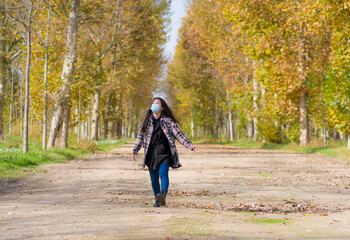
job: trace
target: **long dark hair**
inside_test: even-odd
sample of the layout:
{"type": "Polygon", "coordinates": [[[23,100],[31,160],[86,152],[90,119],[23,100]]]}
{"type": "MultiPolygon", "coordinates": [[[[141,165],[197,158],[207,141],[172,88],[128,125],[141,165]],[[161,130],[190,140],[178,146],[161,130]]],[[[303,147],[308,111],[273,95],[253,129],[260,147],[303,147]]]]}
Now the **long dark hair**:
{"type": "MultiPolygon", "coordinates": [[[[163,108],[162,113],[163,115],[168,117],[170,118],[176,123],[180,125],[177,119],[176,119],[168,105],[164,99],[160,97],[154,97],[152,100],[152,104],[154,100],[159,99],[163,108]]],[[[151,106],[149,108],[144,115],[143,119],[141,123],[141,131],[143,134],[146,130],[149,120],[150,117],[153,113],[150,108],[151,106]]]]}

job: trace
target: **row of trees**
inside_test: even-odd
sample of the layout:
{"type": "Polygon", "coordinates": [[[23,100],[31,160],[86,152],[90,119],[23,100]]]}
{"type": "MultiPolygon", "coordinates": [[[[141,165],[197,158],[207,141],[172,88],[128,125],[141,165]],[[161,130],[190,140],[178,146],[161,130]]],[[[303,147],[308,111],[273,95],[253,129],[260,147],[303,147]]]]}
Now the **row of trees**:
{"type": "Polygon", "coordinates": [[[171,86],[170,91],[187,130],[194,136],[214,134],[232,139],[244,135],[253,138],[273,142],[294,141],[304,145],[308,144],[311,137],[318,139],[322,136],[326,145],[328,136],[334,139],[350,135],[350,2],[343,0],[292,0],[288,1],[270,0],[218,0],[214,1],[200,0],[191,0],[184,19],[174,59],[169,66],[168,80],[171,86]]]}
{"type": "Polygon", "coordinates": [[[97,1],[75,0],[3,0],[0,5],[0,142],[7,132],[10,137],[15,134],[23,136],[23,151],[28,152],[28,125],[40,125],[44,150],[48,147],[68,147],[69,133],[79,141],[84,138],[94,140],[124,135],[129,136],[138,129],[139,111],[151,98],[159,83],[158,77],[165,62],[162,52],[166,37],[166,29],[169,23],[169,12],[170,2],[166,0],[101,0],[97,1]],[[18,126],[19,132],[15,132],[14,126],[18,126]]]}

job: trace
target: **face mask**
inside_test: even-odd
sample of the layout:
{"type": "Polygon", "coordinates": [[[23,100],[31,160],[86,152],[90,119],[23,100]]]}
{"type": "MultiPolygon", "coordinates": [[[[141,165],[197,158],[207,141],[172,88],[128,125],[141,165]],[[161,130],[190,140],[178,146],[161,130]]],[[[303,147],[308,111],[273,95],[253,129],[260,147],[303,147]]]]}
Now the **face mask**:
{"type": "Polygon", "coordinates": [[[152,104],[150,109],[152,109],[150,110],[154,113],[160,112],[159,111],[160,106],[157,104],[152,104]]]}

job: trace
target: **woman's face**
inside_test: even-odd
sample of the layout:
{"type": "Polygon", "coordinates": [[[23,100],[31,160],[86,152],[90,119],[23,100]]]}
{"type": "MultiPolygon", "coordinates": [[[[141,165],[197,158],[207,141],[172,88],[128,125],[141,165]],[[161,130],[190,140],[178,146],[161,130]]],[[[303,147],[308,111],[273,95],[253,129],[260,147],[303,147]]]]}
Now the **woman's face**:
{"type": "Polygon", "coordinates": [[[162,109],[163,110],[161,102],[159,99],[155,99],[152,103],[153,104],[157,104],[161,107],[159,108],[161,112],[162,109]]]}

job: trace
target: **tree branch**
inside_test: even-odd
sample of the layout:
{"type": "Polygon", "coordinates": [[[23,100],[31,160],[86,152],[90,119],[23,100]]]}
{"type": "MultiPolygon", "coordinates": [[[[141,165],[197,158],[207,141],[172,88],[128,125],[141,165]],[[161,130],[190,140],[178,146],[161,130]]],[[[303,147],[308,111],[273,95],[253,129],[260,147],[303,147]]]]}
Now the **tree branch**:
{"type": "Polygon", "coordinates": [[[27,32],[28,30],[28,28],[25,22],[21,20],[10,14],[9,10],[8,12],[5,6],[3,6],[3,8],[6,14],[11,18],[19,23],[23,25],[26,30],[27,32]]]}
{"type": "Polygon", "coordinates": [[[21,50],[17,51],[12,57],[11,55],[10,61],[13,61],[18,55],[19,57],[19,53],[20,54],[24,51],[21,50]]]}

